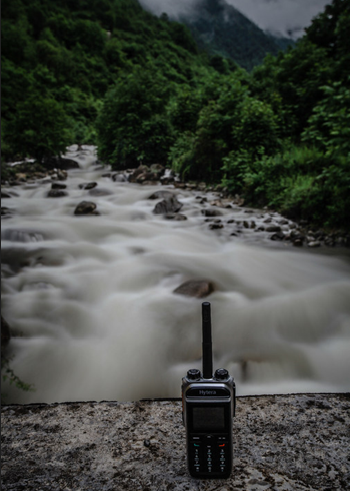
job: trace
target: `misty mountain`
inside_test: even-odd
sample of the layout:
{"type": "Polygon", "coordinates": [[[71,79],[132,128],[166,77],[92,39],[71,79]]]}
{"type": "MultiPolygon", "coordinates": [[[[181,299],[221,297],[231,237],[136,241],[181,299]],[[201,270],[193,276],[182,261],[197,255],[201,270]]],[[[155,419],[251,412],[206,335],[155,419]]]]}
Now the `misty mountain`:
{"type": "Polygon", "coordinates": [[[278,37],[265,32],[233,6],[228,4],[225,0],[198,0],[194,5],[189,13],[181,14],[178,19],[188,26],[200,49],[207,51],[212,55],[219,55],[223,57],[231,59],[241,66],[249,70],[262,62],[265,56],[269,53],[276,55],[280,50],[284,50],[290,45],[294,44],[293,39],[278,37]]]}

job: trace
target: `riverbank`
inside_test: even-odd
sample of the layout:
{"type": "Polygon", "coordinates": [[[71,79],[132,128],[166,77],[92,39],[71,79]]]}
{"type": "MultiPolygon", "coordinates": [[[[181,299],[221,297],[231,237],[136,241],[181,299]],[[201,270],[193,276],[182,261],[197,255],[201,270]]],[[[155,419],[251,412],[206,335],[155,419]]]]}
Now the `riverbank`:
{"type": "Polygon", "coordinates": [[[186,490],[227,491],[235,489],[250,491],[284,490],[303,491],[344,490],[348,487],[350,471],[348,452],[350,444],[350,394],[295,394],[281,395],[238,397],[234,424],[233,474],[228,480],[197,481],[189,477],[186,470],[185,433],[181,417],[181,401],[175,400],[128,402],[95,402],[3,406],[2,411],[2,490],[81,491],[133,491],[186,490]]]}

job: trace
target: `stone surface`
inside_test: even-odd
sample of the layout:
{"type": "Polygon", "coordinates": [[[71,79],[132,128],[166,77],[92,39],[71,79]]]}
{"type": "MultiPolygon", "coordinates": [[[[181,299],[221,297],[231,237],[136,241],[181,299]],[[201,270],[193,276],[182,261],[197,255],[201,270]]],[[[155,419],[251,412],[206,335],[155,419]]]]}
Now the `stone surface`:
{"type": "Polygon", "coordinates": [[[206,209],[202,210],[202,212],[205,217],[215,217],[222,216],[223,214],[220,210],[216,209],[208,208],[210,209],[206,209]]]}
{"type": "Polygon", "coordinates": [[[68,193],[62,189],[58,189],[54,188],[50,190],[49,191],[47,195],[47,196],[51,198],[58,198],[63,197],[68,195],[68,193]]]}
{"type": "Polygon", "coordinates": [[[57,182],[55,182],[51,184],[51,189],[57,189],[55,190],[66,189],[67,187],[67,185],[63,183],[57,182]]]}
{"type": "Polygon", "coordinates": [[[202,298],[206,297],[212,293],[215,289],[213,282],[206,280],[190,280],[185,282],[175,289],[174,293],[198,298],[202,298]]]}
{"type": "Polygon", "coordinates": [[[176,196],[172,196],[163,200],[156,204],[153,210],[153,213],[156,214],[177,213],[182,207],[184,205],[177,200],[176,196]]]}
{"type": "Polygon", "coordinates": [[[77,205],[75,209],[74,214],[78,216],[81,215],[88,215],[95,214],[97,213],[96,209],[97,205],[95,203],[87,201],[82,201],[77,205]]]}
{"type": "Polygon", "coordinates": [[[125,491],[192,490],[218,491],[231,490],[343,490],[348,489],[350,473],[349,451],[350,441],[350,394],[296,394],[247,397],[238,397],[234,424],[234,455],[232,476],[228,480],[198,481],[189,477],[186,467],[185,432],[182,422],[180,400],[149,400],[125,403],[109,402],[92,402],[42,405],[6,406],[2,407],[2,487],[4,491],[33,489],[43,491],[69,490],[108,491],[121,490],[125,491]]]}
{"type": "Polygon", "coordinates": [[[164,218],[168,220],[181,221],[186,221],[187,219],[188,218],[184,215],[180,213],[173,213],[169,212],[164,215],[164,218]]]}
{"type": "Polygon", "coordinates": [[[82,183],[78,185],[79,189],[89,190],[94,188],[98,185],[97,182],[90,182],[86,183],[82,183]]]}
{"type": "Polygon", "coordinates": [[[159,190],[153,193],[148,199],[154,200],[159,199],[167,199],[171,198],[175,196],[173,191],[166,189],[162,190],[159,190]]]}

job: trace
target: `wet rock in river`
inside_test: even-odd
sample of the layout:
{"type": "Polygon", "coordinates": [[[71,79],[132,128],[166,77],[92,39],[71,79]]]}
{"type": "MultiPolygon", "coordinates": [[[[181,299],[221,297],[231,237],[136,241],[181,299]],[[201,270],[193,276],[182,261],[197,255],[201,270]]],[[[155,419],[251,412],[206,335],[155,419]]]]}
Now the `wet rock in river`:
{"type": "Polygon", "coordinates": [[[66,170],[60,169],[55,169],[48,172],[51,179],[56,180],[61,180],[59,181],[67,180],[68,175],[66,170]]]}
{"type": "Polygon", "coordinates": [[[277,225],[270,225],[265,228],[266,232],[279,232],[281,231],[281,227],[277,225]]]}
{"type": "Polygon", "coordinates": [[[167,219],[177,221],[183,221],[187,220],[187,217],[184,215],[180,213],[167,213],[163,216],[167,219]]]}
{"type": "Polygon", "coordinates": [[[156,204],[156,205],[153,210],[153,213],[158,214],[175,213],[179,211],[182,207],[184,205],[178,201],[176,197],[177,196],[172,196],[168,198],[167,198],[156,204]]]}
{"type": "Polygon", "coordinates": [[[245,220],[244,222],[243,220],[243,224],[244,228],[251,229],[255,229],[256,227],[256,223],[253,221],[249,222],[245,220]]]}
{"type": "Polygon", "coordinates": [[[63,183],[57,182],[55,182],[51,184],[51,189],[66,189],[67,187],[67,185],[63,183]]]}
{"type": "Polygon", "coordinates": [[[152,194],[148,199],[154,200],[157,199],[166,199],[171,198],[175,195],[174,194],[172,191],[166,190],[159,190],[152,194]]]}
{"type": "Polygon", "coordinates": [[[92,202],[88,201],[81,201],[83,202],[79,203],[75,209],[74,214],[75,215],[79,216],[84,215],[99,215],[99,214],[96,210],[96,204],[92,202]]]}
{"type": "Polygon", "coordinates": [[[215,286],[212,281],[204,280],[189,280],[179,286],[179,287],[175,289],[173,293],[188,296],[199,298],[203,298],[206,297],[215,291],[215,286]]]}
{"type": "Polygon", "coordinates": [[[209,226],[209,229],[214,230],[220,229],[224,228],[224,225],[220,222],[222,221],[217,222],[217,221],[213,223],[212,222],[209,226]]]}
{"type": "Polygon", "coordinates": [[[219,209],[209,208],[207,209],[202,210],[202,214],[203,213],[205,217],[215,217],[222,216],[223,214],[219,209]]]}
{"type": "Polygon", "coordinates": [[[160,164],[153,164],[149,167],[145,165],[141,165],[136,169],[133,172],[130,176],[129,180],[132,182],[142,183],[146,181],[150,181],[151,182],[155,181],[159,181],[162,176],[163,176],[165,172],[165,168],[160,164]]]}
{"type": "Polygon", "coordinates": [[[211,206],[224,207],[224,206],[223,202],[219,199],[217,199],[210,202],[210,204],[211,206]]]}
{"type": "Polygon", "coordinates": [[[52,189],[48,192],[47,197],[54,198],[58,198],[63,197],[68,195],[69,194],[65,191],[61,189],[54,189],[56,188],[52,189]]]}
{"type": "Polygon", "coordinates": [[[97,182],[91,182],[87,183],[82,183],[78,185],[79,189],[89,190],[95,188],[97,186],[97,182]]]}
{"type": "Polygon", "coordinates": [[[285,236],[283,232],[281,231],[279,232],[277,232],[273,234],[270,238],[272,241],[283,241],[285,238],[285,236]]]}
{"type": "Polygon", "coordinates": [[[293,246],[299,247],[302,246],[305,240],[305,235],[304,235],[300,232],[297,230],[292,230],[289,237],[293,244],[293,246]]]}
{"type": "Polygon", "coordinates": [[[138,178],[142,175],[147,174],[145,173],[149,172],[149,168],[148,167],[144,165],[141,165],[133,171],[129,178],[129,181],[132,182],[132,183],[137,181],[137,177],[138,178]]]}

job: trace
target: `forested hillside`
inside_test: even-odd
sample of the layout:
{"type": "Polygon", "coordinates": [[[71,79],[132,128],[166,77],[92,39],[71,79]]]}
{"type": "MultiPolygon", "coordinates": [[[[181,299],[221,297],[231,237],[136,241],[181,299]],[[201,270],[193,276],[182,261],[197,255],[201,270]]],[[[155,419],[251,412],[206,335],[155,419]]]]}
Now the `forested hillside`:
{"type": "Polygon", "coordinates": [[[53,153],[57,153],[73,142],[96,142],[95,121],[107,89],[130,74],[143,73],[156,83],[157,78],[162,77],[164,89],[169,92],[174,84],[190,83],[204,74],[207,61],[199,56],[196,44],[186,27],[178,23],[158,18],[143,10],[136,0],[3,0],[2,5],[2,128],[3,157],[8,158],[15,155],[31,155],[41,160],[53,153]]]}
{"type": "Polygon", "coordinates": [[[180,20],[186,24],[190,29],[199,47],[206,50],[213,55],[218,54],[219,56],[231,59],[244,68],[250,70],[255,66],[261,63],[267,54],[277,55],[280,50],[284,50],[290,45],[295,45],[291,39],[281,38],[276,38],[263,32],[257,25],[252,22],[238,10],[224,0],[198,0],[195,5],[194,10],[191,14],[181,16],[180,20]]]}
{"type": "Polygon", "coordinates": [[[350,190],[350,57],[349,52],[350,0],[334,0],[312,24],[295,47],[275,57],[270,55],[250,74],[230,60],[200,52],[187,27],[169,20],[165,14],[158,18],[143,10],[136,0],[4,0],[2,4],[2,145],[4,160],[21,156],[31,156],[43,162],[51,155],[62,153],[67,145],[76,142],[98,144],[100,158],[117,169],[158,162],[165,163],[185,178],[223,184],[231,194],[240,193],[251,205],[275,207],[296,218],[304,218],[318,225],[349,228],[350,190]]]}

